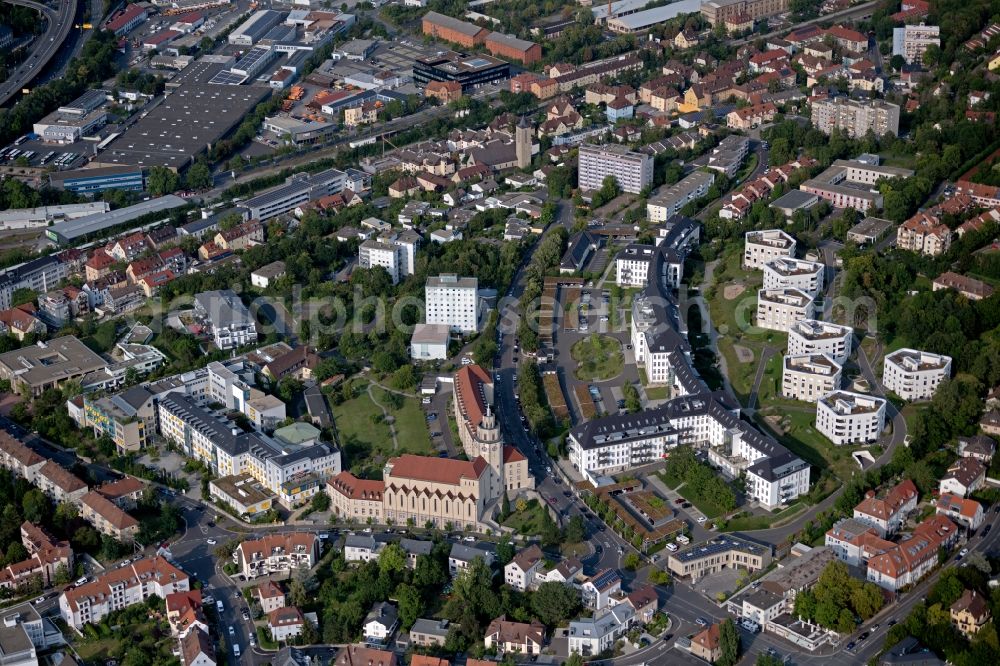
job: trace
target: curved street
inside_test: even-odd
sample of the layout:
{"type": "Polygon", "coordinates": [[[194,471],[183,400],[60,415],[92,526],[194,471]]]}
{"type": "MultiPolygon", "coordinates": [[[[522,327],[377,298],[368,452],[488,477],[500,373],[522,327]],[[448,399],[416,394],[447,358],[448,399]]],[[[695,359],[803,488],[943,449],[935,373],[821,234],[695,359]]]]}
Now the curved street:
{"type": "Polygon", "coordinates": [[[11,99],[34,80],[44,69],[63,44],[73,24],[73,20],[77,7],[77,0],[63,0],[58,3],[58,10],[31,0],[2,0],[7,3],[33,8],[46,18],[46,31],[35,39],[27,58],[4,82],[0,83],[0,106],[6,105],[11,99]]]}

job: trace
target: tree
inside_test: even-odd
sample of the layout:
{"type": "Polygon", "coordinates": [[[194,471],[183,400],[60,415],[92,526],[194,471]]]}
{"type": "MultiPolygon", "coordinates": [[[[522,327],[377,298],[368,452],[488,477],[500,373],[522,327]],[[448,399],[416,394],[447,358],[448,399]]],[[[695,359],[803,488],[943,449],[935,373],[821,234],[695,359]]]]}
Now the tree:
{"type": "Polygon", "coordinates": [[[512,561],[515,555],[515,549],[508,534],[504,534],[497,546],[496,553],[498,564],[502,567],[512,561]]]}
{"type": "Polygon", "coordinates": [[[563,661],[563,666],[584,666],[584,661],[582,657],[578,652],[573,652],[568,658],[564,663],[563,661]]]}
{"type": "Polygon", "coordinates": [[[22,501],[22,506],[26,520],[34,523],[42,523],[49,513],[50,509],[49,501],[43,493],[37,489],[33,489],[24,494],[22,501]]]}
{"type": "Polygon", "coordinates": [[[186,178],[188,188],[195,190],[204,190],[212,187],[213,181],[211,171],[207,164],[199,160],[188,170],[186,178]]]}
{"type": "Polygon", "coordinates": [[[715,663],[719,666],[734,666],[738,662],[741,648],[740,637],[732,620],[728,618],[720,624],[720,657],[715,663]]]}
{"type": "Polygon", "coordinates": [[[378,560],[379,569],[381,573],[397,574],[405,571],[408,556],[399,544],[393,543],[386,546],[378,560]]]}
{"type": "Polygon", "coordinates": [[[624,567],[629,570],[634,570],[638,568],[640,564],[640,559],[638,554],[633,551],[631,551],[625,555],[622,561],[624,567]]]}
{"type": "Polygon", "coordinates": [[[23,561],[28,558],[29,554],[26,548],[18,541],[14,541],[8,545],[5,556],[5,561],[8,565],[23,561]]]}
{"type": "Polygon", "coordinates": [[[150,168],[149,175],[147,179],[147,187],[151,194],[159,196],[171,193],[177,190],[179,186],[179,179],[176,173],[165,167],[154,166],[150,168]]]}
{"type": "Polygon", "coordinates": [[[565,529],[565,542],[572,544],[581,543],[586,537],[586,529],[582,516],[576,515],[569,520],[565,529]]]}
{"type": "Polygon", "coordinates": [[[313,511],[324,512],[330,508],[331,499],[325,492],[319,491],[313,497],[311,503],[311,507],[313,511]]]}
{"type": "Polygon", "coordinates": [[[755,666],[783,666],[783,662],[779,657],[764,653],[759,653],[755,662],[755,666]]]}
{"type": "Polygon", "coordinates": [[[71,579],[71,573],[66,565],[61,562],[56,568],[54,575],[54,581],[55,585],[64,585],[69,583],[71,579]]]}
{"type": "Polygon", "coordinates": [[[574,617],[580,605],[580,598],[578,593],[571,587],[562,583],[553,581],[542,583],[531,597],[531,607],[537,617],[546,625],[553,626],[569,618],[574,617]]]}
{"type": "Polygon", "coordinates": [[[309,602],[309,595],[304,582],[300,577],[296,576],[289,585],[289,592],[288,597],[292,605],[301,606],[309,602]]]}
{"type": "Polygon", "coordinates": [[[395,598],[398,605],[400,622],[403,630],[408,631],[420,616],[423,610],[423,604],[420,593],[415,586],[403,583],[396,588],[395,594],[395,598]]]}
{"type": "Polygon", "coordinates": [[[905,64],[905,58],[901,55],[897,54],[892,56],[890,60],[890,67],[897,72],[901,70],[905,64]]]}

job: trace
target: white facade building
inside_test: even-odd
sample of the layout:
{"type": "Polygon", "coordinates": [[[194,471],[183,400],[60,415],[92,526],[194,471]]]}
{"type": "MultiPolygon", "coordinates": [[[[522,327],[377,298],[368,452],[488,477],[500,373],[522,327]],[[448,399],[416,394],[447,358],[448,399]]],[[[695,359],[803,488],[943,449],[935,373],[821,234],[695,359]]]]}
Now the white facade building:
{"type": "Polygon", "coordinates": [[[786,355],[783,360],[782,395],[787,398],[809,402],[816,402],[822,397],[840,388],[843,366],[824,353],[798,356],[786,355]]]}
{"type": "Polygon", "coordinates": [[[952,357],[907,348],[903,348],[885,356],[882,381],[884,386],[905,400],[909,401],[930,399],[942,382],[950,377],[952,357]]]}
{"type": "Polygon", "coordinates": [[[635,611],[630,605],[623,603],[614,606],[596,617],[577,620],[570,623],[568,634],[568,649],[570,654],[578,654],[585,658],[594,656],[613,648],[618,639],[624,636],[635,621],[635,611]]]}
{"type": "Polygon", "coordinates": [[[766,263],[763,269],[763,289],[795,288],[808,294],[815,299],[823,289],[825,267],[821,263],[786,257],[778,257],[766,263]]]}
{"type": "Polygon", "coordinates": [[[815,311],[815,306],[812,298],[805,292],[792,288],[762,289],[758,291],[758,300],[756,314],[756,325],[761,328],[786,332],[799,320],[813,318],[815,311]]]}
{"type": "Polygon", "coordinates": [[[791,235],[779,229],[753,231],[745,233],[745,244],[743,266],[748,269],[762,269],[765,264],[771,260],[783,257],[793,257],[795,253],[796,241],[791,235]]]}
{"type": "Polygon", "coordinates": [[[428,277],[425,288],[425,314],[427,324],[433,325],[438,324],[447,325],[454,331],[465,333],[474,333],[478,330],[479,314],[478,280],[474,277],[459,277],[454,274],[443,274],[436,277],[428,277]]]}
{"type": "Polygon", "coordinates": [[[382,233],[378,238],[365,240],[359,247],[359,268],[373,268],[381,265],[389,274],[394,284],[415,272],[415,261],[416,251],[421,237],[415,231],[405,230],[397,234],[392,232],[382,233]]]}
{"type": "Polygon", "coordinates": [[[853,331],[850,327],[812,319],[801,319],[793,324],[788,331],[788,355],[793,356],[808,354],[826,354],[838,363],[842,364],[846,362],[852,352],[853,331]]]}
{"type": "Polygon", "coordinates": [[[886,400],[882,398],[845,391],[834,391],[817,401],[816,429],[837,445],[873,442],[877,440],[885,424],[886,400]]]}
{"type": "Polygon", "coordinates": [[[619,144],[598,145],[584,144],[579,147],[578,168],[578,184],[581,190],[599,190],[607,176],[614,176],[621,191],[637,194],[653,182],[653,159],[651,155],[631,151],[619,144]]]}

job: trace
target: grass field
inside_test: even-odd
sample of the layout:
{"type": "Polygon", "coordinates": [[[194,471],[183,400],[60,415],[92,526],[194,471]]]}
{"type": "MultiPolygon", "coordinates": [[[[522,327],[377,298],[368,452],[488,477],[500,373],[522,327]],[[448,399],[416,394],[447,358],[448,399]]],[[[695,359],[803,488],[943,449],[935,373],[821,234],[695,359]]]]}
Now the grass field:
{"type": "MultiPolygon", "coordinates": [[[[395,449],[389,426],[382,418],[383,412],[371,399],[360,383],[358,387],[359,395],[333,408],[334,418],[347,461],[345,468],[360,471],[367,469],[379,469],[386,458],[405,453],[431,455],[435,453],[423,413],[416,398],[403,398],[399,409],[389,408],[389,414],[394,418],[399,446],[395,449]]],[[[384,390],[376,386],[371,389],[378,402],[390,407],[384,390]]]]}
{"type": "Polygon", "coordinates": [[[858,468],[850,454],[856,447],[835,445],[813,427],[815,416],[815,407],[808,404],[788,400],[774,399],[763,405],[758,415],[758,422],[774,434],[780,442],[811,465],[828,470],[838,478],[844,480],[849,479],[858,468]],[[781,417],[778,425],[773,422],[773,417],[781,417]],[[763,419],[764,415],[772,419],[763,419]]]}
{"type": "Polygon", "coordinates": [[[671,489],[676,491],[696,507],[709,519],[716,518],[724,513],[723,509],[717,506],[704,498],[699,494],[694,492],[692,488],[685,486],[682,479],[669,475],[666,471],[659,474],[662,481],[671,489]]]}
{"type": "Polygon", "coordinates": [[[503,523],[504,526],[510,527],[520,534],[527,535],[535,535],[540,533],[544,521],[544,517],[546,510],[537,499],[533,499],[528,502],[524,511],[513,510],[511,514],[503,523]]]}
{"type": "Polygon", "coordinates": [[[640,381],[648,399],[651,400],[666,400],[669,396],[669,389],[665,386],[656,386],[652,387],[648,386],[648,380],[644,368],[640,367],[639,368],[640,381]]]}
{"type": "Polygon", "coordinates": [[[578,341],[571,347],[571,357],[577,362],[578,366],[574,374],[579,379],[585,381],[599,381],[613,378],[622,372],[624,359],[621,343],[612,337],[594,334],[578,341]]]}

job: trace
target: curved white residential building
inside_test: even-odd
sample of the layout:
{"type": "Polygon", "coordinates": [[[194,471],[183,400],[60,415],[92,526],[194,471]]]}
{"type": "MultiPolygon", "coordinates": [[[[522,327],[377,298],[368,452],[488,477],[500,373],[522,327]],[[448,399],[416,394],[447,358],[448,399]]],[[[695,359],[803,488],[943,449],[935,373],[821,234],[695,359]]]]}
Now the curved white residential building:
{"type": "Polygon", "coordinates": [[[780,289],[762,289],[758,291],[758,300],[756,314],[756,325],[762,328],[779,331],[786,332],[799,320],[812,318],[816,312],[812,297],[808,294],[798,289],[792,288],[782,288],[780,289]]]}
{"type": "Polygon", "coordinates": [[[883,371],[883,385],[904,399],[909,401],[930,399],[942,381],[950,377],[952,357],[906,348],[902,348],[886,356],[883,371]]]}
{"type": "Polygon", "coordinates": [[[807,354],[827,354],[835,361],[842,364],[846,362],[850,355],[852,350],[853,331],[850,327],[812,319],[801,319],[793,324],[788,331],[788,355],[793,356],[807,354]]]}
{"type": "Polygon", "coordinates": [[[780,257],[794,257],[796,242],[795,238],[780,229],[753,231],[745,233],[745,247],[743,264],[746,269],[761,269],[767,262],[780,257]]]}
{"type": "Polygon", "coordinates": [[[816,415],[816,429],[837,445],[876,441],[884,426],[886,406],[886,399],[857,393],[837,390],[818,400],[816,415]]]}
{"type": "Polygon", "coordinates": [[[825,267],[821,263],[788,257],[779,257],[767,262],[763,268],[763,287],[767,289],[796,288],[808,294],[814,298],[822,291],[824,284],[824,275],[825,267]]]}
{"type": "Polygon", "coordinates": [[[842,366],[826,354],[808,354],[794,356],[786,355],[783,360],[782,395],[787,398],[811,402],[817,401],[822,397],[840,388],[842,372],[842,366]]]}

